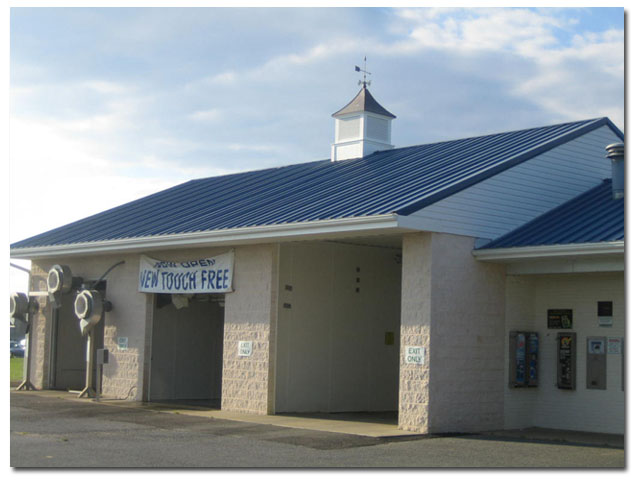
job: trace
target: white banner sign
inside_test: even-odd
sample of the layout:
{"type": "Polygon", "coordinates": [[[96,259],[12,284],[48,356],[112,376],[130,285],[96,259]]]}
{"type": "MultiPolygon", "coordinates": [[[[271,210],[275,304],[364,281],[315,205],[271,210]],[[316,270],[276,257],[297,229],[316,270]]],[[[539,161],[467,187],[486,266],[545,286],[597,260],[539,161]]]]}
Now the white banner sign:
{"type": "Polygon", "coordinates": [[[187,261],[161,261],[142,255],[140,259],[139,292],[180,294],[191,293],[224,293],[232,291],[234,252],[232,251],[217,256],[187,261]]]}

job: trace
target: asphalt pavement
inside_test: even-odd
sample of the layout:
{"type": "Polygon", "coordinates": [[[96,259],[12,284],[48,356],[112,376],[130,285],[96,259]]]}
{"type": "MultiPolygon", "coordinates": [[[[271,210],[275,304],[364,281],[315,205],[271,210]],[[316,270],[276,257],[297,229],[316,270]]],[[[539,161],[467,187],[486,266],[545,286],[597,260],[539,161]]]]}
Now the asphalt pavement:
{"type": "Polygon", "coordinates": [[[39,392],[19,392],[11,391],[10,465],[14,468],[222,468],[226,469],[237,468],[440,468],[452,467],[491,468],[625,468],[625,450],[619,446],[591,445],[571,443],[564,440],[549,440],[539,436],[533,439],[498,434],[446,436],[419,436],[384,438],[301,429],[180,414],[170,410],[158,410],[100,403],[88,400],[80,402],[44,395],[39,392]]]}

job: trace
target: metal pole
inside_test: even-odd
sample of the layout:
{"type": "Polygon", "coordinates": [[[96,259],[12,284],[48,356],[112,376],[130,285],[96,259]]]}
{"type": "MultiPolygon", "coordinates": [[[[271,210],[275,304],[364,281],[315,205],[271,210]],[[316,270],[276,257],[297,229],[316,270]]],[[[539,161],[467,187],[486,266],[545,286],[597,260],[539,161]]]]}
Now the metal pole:
{"type": "Polygon", "coordinates": [[[95,351],[95,329],[93,327],[87,337],[87,357],[86,359],[87,363],[86,368],[85,387],[78,396],[79,399],[86,395],[89,398],[95,397],[96,393],[92,386],[94,375],[94,365],[96,352],[95,351]]]}
{"type": "Polygon", "coordinates": [[[30,314],[27,314],[27,320],[28,330],[25,336],[25,341],[26,345],[24,361],[23,370],[23,381],[17,388],[18,391],[23,390],[36,390],[32,384],[30,380],[30,360],[32,347],[30,339],[31,335],[31,329],[30,314]]]}
{"type": "MultiPolygon", "coordinates": [[[[31,323],[31,314],[27,313],[26,317],[27,325],[27,331],[25,334],[25,354],[23,368],[23,381],[17,388],[17,390],[36,390],[30,380],[30,361],[32,348],[31,347],[32,342],[30,341],[32,324],[31,323]]],[[[10,262],[10,266],[28,274],[28,281],[27,292],[31,291],[31,270],[16,264],[10,262]]]]}
{"type": "Polygon", "coordinates": [[[96,376],[97,374],[96,383],[96,392],[95,401],[99,402],[100,400],[101,393],[102,389],[102,371],[103,367],[102,363],[98,362],[96,366],[96,376]]]}

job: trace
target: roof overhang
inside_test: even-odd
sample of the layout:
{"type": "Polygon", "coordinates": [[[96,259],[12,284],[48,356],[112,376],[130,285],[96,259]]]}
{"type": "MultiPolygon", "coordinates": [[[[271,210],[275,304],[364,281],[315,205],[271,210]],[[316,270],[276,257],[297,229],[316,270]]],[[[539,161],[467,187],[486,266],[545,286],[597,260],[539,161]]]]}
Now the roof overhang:
{"type": "Polygon", "coordinates": [[[167,249],[190,248],[212,246],[226,246],[301,240],[314,240],[354,236],[399,233],[411,230],[398,225],[397,214],[382,215],[262,226],[240,228],[223,230],[120,239],[60,245],[11,249],[10,254],[11,258],[29,259],[66,256],[134,252],[167,249]]]}
{"type": "Polygon", "coordinates": [[[497,262],[508,262],[530,260],[545,258],[598,256],[607,255],[624,255],[624,241],[617,241],[613,242],[587,243],[577,244],[555,245],[487,249],[474,250],[473,255],[479,260],[497,262]]]}
{"type": "Polygon", "coordinates": [[[485,249],[478,249],[473,251],[474,258],[481,261],[507,264],[507,274],[515,274],[573,273],[587,272],[624,271],[624,256],[625,250],[624,241],[539,246],[485,249]]]}

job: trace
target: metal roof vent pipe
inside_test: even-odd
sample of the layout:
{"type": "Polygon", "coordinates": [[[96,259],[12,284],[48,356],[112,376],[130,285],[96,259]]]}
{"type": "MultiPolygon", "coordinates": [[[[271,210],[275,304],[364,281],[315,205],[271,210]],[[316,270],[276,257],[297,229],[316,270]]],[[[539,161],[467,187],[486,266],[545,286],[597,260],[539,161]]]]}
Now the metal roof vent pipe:
{"type": "Polygon", "coordinates": [[[624,143],[614,143],[616,144],[611,144],[606,147],[607,153],[607,158],[611,159],[612,185],[612,193],[614,199],[619,199],[624,197],[624,143]]]}

